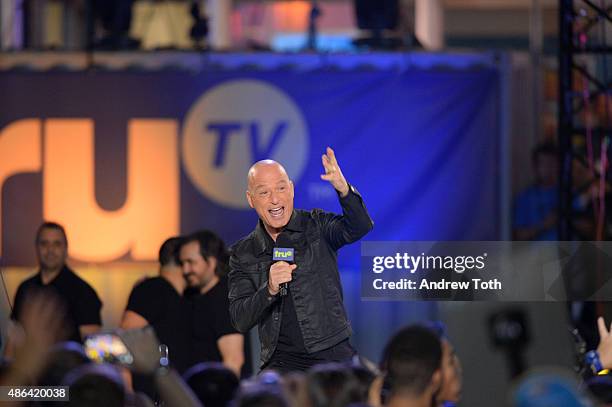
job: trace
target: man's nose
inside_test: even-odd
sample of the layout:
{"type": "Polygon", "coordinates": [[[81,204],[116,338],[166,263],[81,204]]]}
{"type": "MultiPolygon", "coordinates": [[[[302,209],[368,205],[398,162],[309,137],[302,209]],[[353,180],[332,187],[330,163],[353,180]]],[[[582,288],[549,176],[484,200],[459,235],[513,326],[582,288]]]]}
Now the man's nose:
{"type": "Polygon", "coordinates": [[[279,196],[277,193],[273,192],[271,192],[270,197],[270,202],[274,204],[278,202],[279,196]]]}

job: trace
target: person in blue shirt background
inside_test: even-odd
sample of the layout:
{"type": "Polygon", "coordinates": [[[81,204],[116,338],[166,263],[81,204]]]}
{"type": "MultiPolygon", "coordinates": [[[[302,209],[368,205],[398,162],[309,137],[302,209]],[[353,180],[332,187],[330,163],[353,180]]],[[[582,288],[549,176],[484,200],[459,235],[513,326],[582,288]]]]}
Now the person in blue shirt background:
{"type": "Polygon", "coordinates": [[[558,240],[558,233],[557,229],[559,192],[558,181],[559,166],[558,151],[554,144],[541,144],[535,148],[532,154],[532,162],[535,173],[535,183],[519,194],[514,203],[513,230],[513,240],[558,240]]]}

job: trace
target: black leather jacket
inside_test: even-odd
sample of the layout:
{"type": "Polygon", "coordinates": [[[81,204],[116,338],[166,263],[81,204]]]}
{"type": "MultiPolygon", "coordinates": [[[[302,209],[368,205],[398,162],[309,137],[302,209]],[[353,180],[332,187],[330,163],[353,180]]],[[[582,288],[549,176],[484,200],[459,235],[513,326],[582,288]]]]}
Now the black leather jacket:
{"type": "MultiPolygon", "coordinates": [[[[357,241],[373,228],[373,223],[358,192],[351,186],[347,197],[339,198],[343,211],[343,216],[316,209],[309,212],[295,209],[283,233],[287,234],[295,249],[295,262],[298,267],[293,273],[289,292],[293,299],[299,325],[307,352],[311,353],[326,349],[349,337],[352,332],[343,303],[343,297],[337,263],[337,250],[344,245],[357,241]]],[[[230,313],[233,325],[241,332],[247,332],[258,323],[262,365],[269,360],[276,348],[281,325],[282,312],[278,296],[270,296],[267,286],[269,269],[272,264],[272,242],[260,220],[254,231],[233,245],[231,251],[229,281],[230,313]]]]}

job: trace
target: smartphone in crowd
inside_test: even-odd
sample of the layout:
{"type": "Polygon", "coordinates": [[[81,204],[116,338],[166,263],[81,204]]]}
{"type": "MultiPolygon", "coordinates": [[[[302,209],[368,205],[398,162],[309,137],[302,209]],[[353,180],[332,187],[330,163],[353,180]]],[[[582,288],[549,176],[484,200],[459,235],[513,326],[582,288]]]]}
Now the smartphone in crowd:
{"type": "Polygon", "coordinates": [[[123,341],[117,334],[108,332],[90,335],[85,340],[84,346],[86,354],[92,361],[99,363],[110,363],[126,365],[131,365],[133,362],[133,357],[125,345],[123,341]]]}

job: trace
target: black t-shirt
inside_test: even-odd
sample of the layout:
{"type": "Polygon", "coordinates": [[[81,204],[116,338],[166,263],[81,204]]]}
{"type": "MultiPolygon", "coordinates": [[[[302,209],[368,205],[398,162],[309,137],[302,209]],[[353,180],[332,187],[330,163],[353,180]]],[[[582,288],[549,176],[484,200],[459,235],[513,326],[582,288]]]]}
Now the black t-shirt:
{"type": "Polygon", "coordinates": [[[289,283],[287,295],[281,298],[282,304],[282,309],[281,326],[277,345],[277,349],[280,351],[300,353],[306,353],[303,338],[300,329],[294,304],[292,297],[290,284],[289,283]]]}
{"type": "Polygon", "coordinates": [[[33,292],[42,290],[54,293],[64,305],[66,314],[66,324],[68,328],[68,335],[67,339],[81,343],[82,342],[78,327],[84,325],[102,325],[100,313],[102,304],[94,289],[86,282],[75,274],[75,273],[65,265],[58,275],[49,284],[44,285],[41,278],[41,272],[22,282],[18,288],[15,297],[11,318],[16,321],[20,321],[23,304],[27,301],[27,297],[33,292]]]}
{"type": "Polygon", "coordinates": [[[161,344],[167,345],[170,363],[181,373],[191,366],[188,365],[190,336],[188,325],[189,317],[189,307],[185,302],[182,297],[164,277],[153,277],[145,280],[134,287],[129,297],[126,309],[141,315],[153,328],[161,344]]]}
{"type": "Polygon", "coordinates": [[[192,320],[191,324],[193,337],[193,345],[192,364],[207,361],[222,361],[222,357],[217,344],[218,339],[225,335],[240,333],[232,326],[229,311],[228,288],[227,277],[222,277],[216,285],[205,294],[191,292],[187,292],[186,295],[191,303],[192,313],[192,320]]]}
{"type": "MultiPolygon", "coordinates": [[[[281,297],[282,305],[281,327],[280,330],[277,345],[277,349],[281,351],[295,353],[306,353],[302,334],[300,328],[291,292],[291,283],[288,283],[287,288],[287,296],[281,297]]],[[[267,246],[269,248],[269,254],[272,258],[272,251],[275,243],[268,233],[265,233],[265,237],[267,241],[267,246]]],[[[294,272],[300,272],[297,268],[294,272]]]]}
{"type": "MultiPolygon", "coordinates": [[[[153,277],[145,280],[134,287],[129,297],[126,309],[136,313],[146,319],[149,324],[154,330],[160,343],[168,346],[168,355],[171,365],[182,374],[190,367],[189,362],[191,346],[189,327],[190,315],[190,309],[183,298],[169,282],[164,277],[153,277]]],[[[133,373],[133,385],[135,390],[147,394],[151,399],[156,400],[157,396],[153,380],[148,376],[133,373]]]]}

